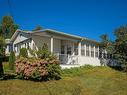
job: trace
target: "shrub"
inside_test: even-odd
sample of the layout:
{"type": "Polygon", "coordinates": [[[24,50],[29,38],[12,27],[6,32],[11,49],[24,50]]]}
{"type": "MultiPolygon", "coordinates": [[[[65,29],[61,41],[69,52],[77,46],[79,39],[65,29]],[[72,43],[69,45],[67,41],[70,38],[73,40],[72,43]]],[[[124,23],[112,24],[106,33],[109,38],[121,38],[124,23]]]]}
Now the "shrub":
{"type": "Polygon", "coordinates": [[[18,78],[22,79],[26,79],[39,80],[44,80],[59,79],[60,77],[60,73],[61,69],[60,71],[59,61],[56,59],[52,60],[48,60],[36,58],[37,59],[33,58],[27,58],[19,57],[21,58],[17,60],[16,63],[16,71],[18,78]]]}
{"type": "Polygon", "coordinates": [[[28,57],[28,53],[26,48],[21,48],[20,51],[19,57],[22,57],[27,58],[28,57]]]}
{"type": "Polygon", "coordinates": [[[48,50],[48,46],[45,42],[43,46],[41,50],[40,48],[37,52],[38,59],[39,58],[44,59],[49,57],[50,53],[51,54],[48,50]]]}
{"type": "Polygon", "coordinates": [[[10,53],[9,62],[9,66],[10,70],[14,70],[15,58],[15,53],[13,51],[10,53]]]}

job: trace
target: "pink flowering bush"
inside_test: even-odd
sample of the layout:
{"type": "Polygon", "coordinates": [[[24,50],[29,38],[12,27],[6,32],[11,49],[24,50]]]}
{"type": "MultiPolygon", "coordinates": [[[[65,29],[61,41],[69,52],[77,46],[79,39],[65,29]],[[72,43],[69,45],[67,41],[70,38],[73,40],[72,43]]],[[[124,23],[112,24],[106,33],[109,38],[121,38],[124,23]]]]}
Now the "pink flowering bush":
{"type": "Polygon", "coordinates": [[[59,60],[55,59],[56,58],[51,59],[49,58],[45,59],[33,58],[26,58],[20,57],[20,58],[16,60],[16,71],[18,78],[22,79],[26,79],[41,80],[47,80],[56,79],[60,79],[60,75],[61,69],[59,65],[59,60]]]}

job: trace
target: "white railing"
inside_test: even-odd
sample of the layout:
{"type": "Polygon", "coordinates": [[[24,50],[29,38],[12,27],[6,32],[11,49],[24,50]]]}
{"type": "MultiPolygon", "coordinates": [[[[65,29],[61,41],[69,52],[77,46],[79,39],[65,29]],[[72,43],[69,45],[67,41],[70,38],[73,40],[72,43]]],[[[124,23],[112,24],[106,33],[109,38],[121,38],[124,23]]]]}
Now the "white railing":
{"type": "Polygon", "coordinates": [[[72,64],[78,64],[78,56],[77,55],[73,55],[63,54],[56,54],[58,58],[61,62],[61,64],[69,64],[67,65],[72,64]]]}

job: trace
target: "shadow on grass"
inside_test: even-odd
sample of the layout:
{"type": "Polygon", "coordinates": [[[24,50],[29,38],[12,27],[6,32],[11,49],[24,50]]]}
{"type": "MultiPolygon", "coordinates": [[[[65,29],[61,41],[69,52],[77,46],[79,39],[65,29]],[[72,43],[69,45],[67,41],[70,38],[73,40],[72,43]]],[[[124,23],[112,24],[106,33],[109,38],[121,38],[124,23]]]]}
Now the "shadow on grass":
{"type": "Polygon", "coordinates": [[[17,75],[13,73],[11,74],[7,73],[1,76],[3,77],[0,77],[0,80],[9,80],[16,79],[23,80],[27,80],[37,82],[46,82],[52,80],[60,80],[61,78],[62,77],[58,77],[54,79],[48,79],[45,77],[44,76],[41,80],[35,79],[30,78],[32,79],[26,79],[17,77],[17,75]]]}
{"type": "Polygon", "coordinates": [[[124,68],[120,66],[109,66],[109,67],[118,71],[124,71],[124,68]]]}
{"type": "Polygon", "coordinates": [[[3,75],[0,79],[1,80],[5,80],[16,79],[16,74],[7,74],[7,73],[3,75]]]}

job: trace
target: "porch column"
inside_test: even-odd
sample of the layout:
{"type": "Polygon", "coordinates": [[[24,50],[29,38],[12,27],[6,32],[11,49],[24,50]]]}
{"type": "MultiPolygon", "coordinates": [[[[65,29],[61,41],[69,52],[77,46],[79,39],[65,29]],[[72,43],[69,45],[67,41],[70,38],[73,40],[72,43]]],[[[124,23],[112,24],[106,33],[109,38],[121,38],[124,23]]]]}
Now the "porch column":
{"type": "Polygon", "coordinates": [[[95,44],[94,46],[94,59],[95,57],[95,44]]]}
{"type": "Polygon", "coordinates": [[[89,55],[91,58],[91,44],[89,44],[89,55]]]}
{"type": "Polygon", "coordinates": [[[100,49],[98,45],[98,57],[99,59],[100,54],[100,50],[99,49],[100,49]]]}
{"type": "Polygon", "coordinates": [[[81,56],[81,40],[78,44],[78,55],[81,56]]]}
{"type": "Polygon", "coordinates": [[[85,57],[86,55],[86,43],[84,44],[85,50],[85,57]]]}
{"type": "Polygon", "coordinates": [[[75,55],[74,50],[74,41],[72,44],[72,55],[75,55]]]}
{"type": "Polygon", "coordinates": [[[51,53],[53,53],[53,37],[51,37],[51,53]]]}

